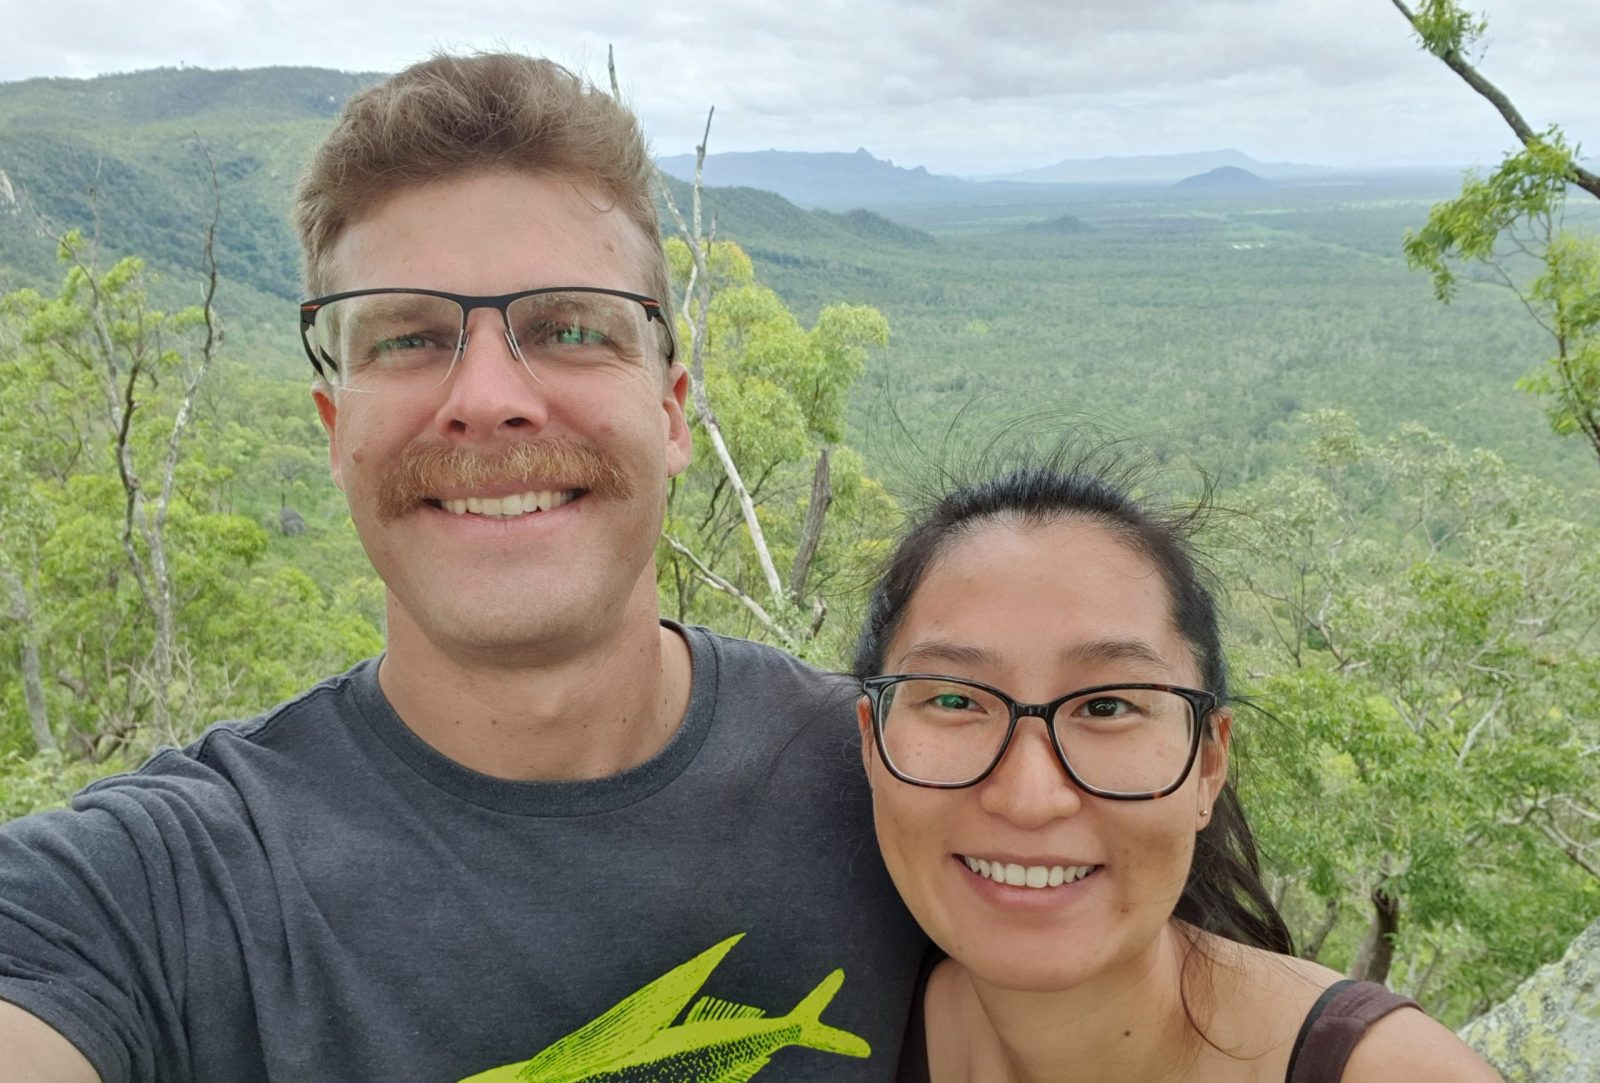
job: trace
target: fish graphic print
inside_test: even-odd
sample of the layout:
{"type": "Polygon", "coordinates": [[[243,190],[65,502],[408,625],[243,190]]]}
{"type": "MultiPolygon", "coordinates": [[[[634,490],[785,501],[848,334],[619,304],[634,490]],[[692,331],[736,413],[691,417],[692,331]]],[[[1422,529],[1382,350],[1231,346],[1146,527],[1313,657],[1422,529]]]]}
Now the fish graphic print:
{"type": "Polygon", "coordinates": [[[790,1045],[832,1054],[861,1058],[870,1056],[870,1046],[861,1037],[823,1023],[819,1017],[843,984],[844,970],[833,970],[785,1016],[769,1017],[762,1009],[703,995],[678,1024],[674,1021],[741,937],[742,933],[726,939],[636,991],[597,1018],[550,1045],[531,1059],[472,1075],[460,1083],[747,1083],[767,1065],[774,1052],[790,1045]]]}

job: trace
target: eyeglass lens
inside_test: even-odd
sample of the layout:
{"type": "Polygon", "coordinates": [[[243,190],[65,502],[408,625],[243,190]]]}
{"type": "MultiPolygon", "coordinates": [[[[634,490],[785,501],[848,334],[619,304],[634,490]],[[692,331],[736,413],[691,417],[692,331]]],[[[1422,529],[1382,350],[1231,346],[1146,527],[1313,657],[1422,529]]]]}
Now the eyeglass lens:
{"type": "MultiPolygon", "coordinates": [[[[1099,690],[1064,701],[1055,712],[1055,732],[1068,762],[1086,786],[1114,793],[1156,793],[1173,786],[1188,768],[1193,737],[1193,707],[1178,693],[1154,689],[1119,688],[1099,690]]],[[[886,756],[903,775],[926,782],[960,785],[978,778],[993,764],[1007,736],[1011,708],[990,690],[955,680],[917,678],[897,682],[881,690],[878,709],[886,756]]]]}
{"type": "MultiPolygon", "coordinates": [[[[453,299],[418,293],[388,292],[343,298],[323,304],[311,329],[313,349],[334,362],[340,386],[373,391],[402,391],[435,388],[449,376],[467,337],[466,318],[461,305],[453,299]]],[[[538,375],[572,373],[624,375],[658,356],[661,344],[642,305],[627,298],[599,293],[556,291],[525,296],[510,303],[505,311],[511,342],[518,358],[538,375]]]]}

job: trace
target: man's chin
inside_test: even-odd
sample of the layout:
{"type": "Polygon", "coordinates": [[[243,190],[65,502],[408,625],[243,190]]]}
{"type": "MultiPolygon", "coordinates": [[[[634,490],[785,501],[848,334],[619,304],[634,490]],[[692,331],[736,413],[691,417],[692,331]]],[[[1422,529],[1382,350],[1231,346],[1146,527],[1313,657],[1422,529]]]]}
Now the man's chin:
{"type": "Polygon", "coordinates": [[[517,668],[548,665],[580,652],[599,632],[594,617],[597,606],[574,598],[561,598],[549,592],[525,593],[509,598],[504,590],[482,594],[466,588],[448,598],[407,607],[396,599],[391,608],[388,637],[390,654],[431,655],[466,665],[517,668]]]}

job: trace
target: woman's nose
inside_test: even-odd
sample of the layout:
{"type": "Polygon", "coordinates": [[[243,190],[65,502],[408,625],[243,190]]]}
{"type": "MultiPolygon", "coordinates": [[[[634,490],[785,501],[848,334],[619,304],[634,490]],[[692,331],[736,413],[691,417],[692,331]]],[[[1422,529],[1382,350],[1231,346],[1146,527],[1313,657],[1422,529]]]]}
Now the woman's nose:
{"type": "Polygon", "coordinates": [[[1035,827],[1075,813],[1081,808],[1083,795],[1069,777],[1051,742],[1042,719],[1026,716],[1018,720],[1017,729],[997,766],[978,787],[981,807],[1021,827],[1035,827]]]}

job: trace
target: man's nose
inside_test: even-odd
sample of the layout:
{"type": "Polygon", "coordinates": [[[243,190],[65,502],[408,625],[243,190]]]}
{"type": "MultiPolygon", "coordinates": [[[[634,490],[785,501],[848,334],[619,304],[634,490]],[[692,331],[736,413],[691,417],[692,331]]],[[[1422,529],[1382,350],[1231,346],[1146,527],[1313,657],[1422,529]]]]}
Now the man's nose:
{"type": "Polygon", "coordinates": [[[448,379],[448,392],[439,414],[440,422],[454,435],[490,437],[506,429],[541,429],[548,421],[548,387],[540,382],[512,349],[505,322],[497,310],[479,309],[469,315],[464,345],[448,379]]]}
{"type": "Polygon", "coordinates": [[[1032,716],[1019,717],[1016,732],[998,764],[979,786],[981,806],[987,811],[1021,827],[1028,828],[1042,826],[1055,819],[1072,815],[1081,808],[1083,795],[1072,782],[1057,756],[1042,719],[1032,716]]]}

